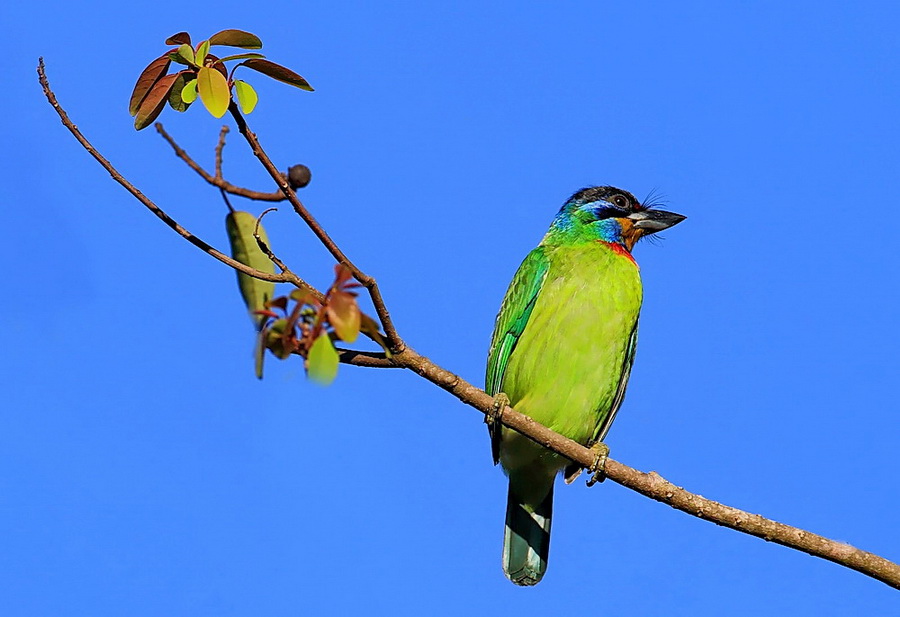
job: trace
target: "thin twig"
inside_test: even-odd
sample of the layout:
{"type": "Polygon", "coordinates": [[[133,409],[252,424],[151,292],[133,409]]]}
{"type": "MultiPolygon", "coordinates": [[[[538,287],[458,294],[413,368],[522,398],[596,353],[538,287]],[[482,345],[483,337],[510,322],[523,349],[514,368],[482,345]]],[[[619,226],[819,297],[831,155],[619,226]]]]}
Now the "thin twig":
{"type": "Polygon", "coordinates": [[[263,217],[270,212],[277,211],[277,208],[272,207],[265,210],[257,217],[253,235],[259,248],[269,259],[273,263],[284,273],[290,273],[291,271],[281,259],[277,257],[265,241],[260,237],[259,230],[261,223],[263,217]]]}
{"type": "Polygon", "coordinates": [[[403,368],[395,363],[382,352],[367,352],[336,347],[339,356],[340,362],[351,365],[369,368],[403,368]]]}
{"type": "MultiPolygon", "coordinates": [[[[223,149],[226,143],[226,136],[229,131],[229,127],[227,125],[223,125],[220,131],[219,137],[215,151],[215,178],[219,180],[223,180],[222,167],[222,155],[223,149]]],[[[161,129],[161,124],[159,126],[161,129]]]]}
{"type": "Polygon", "coordinates": [[[285,178],[275,166],[261,146],[256,136],[248,127],[236,104],[232,100],[229,109],[237,124],[240,132],[246,139],[253,153],[262,164],[290,202],[296,212],[337,261],[350,269],[355,279],[367,289],[376,312],[387,339],[389,347],[393,353],[398,353],[406,347],[393,324],[377,283],[374,278],[366,274],[350,260],[315,219],[300,200],[285,178]]]}
{"type": "MultiPolygon", "coordinates": [[[[271,193],[256,191],[231,184],[219,176],[212,175],[192,159],[165,130],[162,124],[158,122],[154,124],[158,132],[170,145],[173,149],[175,154],[208,183],[232,194],[259,201],[279,202],[285,200],[285,195],[279,190],[271,193]]],[[[217,147],[217,175],[220,171],[220,166],[221,149],[217,147]]]]}
{"type": "MultiPolygon", "coordinates": [[[[644,473],[609,458],[604,466],[607,478],[639,493],[696,517],[825,559],[855,570],[900,590],[900,565],[872,553],[793,527],[701,497],[667,481],[654,472],[644,473]]],[[[447,391],[461,401],[485,414],[494,412],[494,398],[451,372],[437,365],[405,345],[388,360],[383,354],[340,349],[339,353],[342,362],[359,366],[406,368],[447,391]]],[[[46,96],[69,130],[89,153],[122,185],[169,226],[193,244],[232,267],[261,279],[297,283],[285,274],[271,275],[248,268],[213,249],[185,230],[129,183],[98,153],[73,125],[49,88],[42,58],[37,71],[46,96]]],[[[595,461],[595,452],[555,432],[506,405],[499,415],[499,421],[543,446],[589,468],[595,461]]],[[[280,186],[295,208],[326,246],[334,246],[332,253],[337,260],[354,270],[352,265],[309,214],[286,184],[281,181],[280,186]]],[[[232,112],[255,154],[275,178],[276,171],[232,103],[232,112]]]]}
{"type": "Polygon", "coordinates": [[[230,213],[236,212],[235,208],[231,205],[227,192],[223,189],[219,189],[221,197],[222,197],[230,213]]]}

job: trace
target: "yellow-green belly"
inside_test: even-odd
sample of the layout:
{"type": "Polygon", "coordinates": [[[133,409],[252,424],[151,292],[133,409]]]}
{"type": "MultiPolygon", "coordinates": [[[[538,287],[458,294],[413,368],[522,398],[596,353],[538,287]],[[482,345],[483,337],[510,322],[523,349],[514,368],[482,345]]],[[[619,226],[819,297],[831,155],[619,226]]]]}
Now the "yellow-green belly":
{"type": "MultiPolygon", "coordinates": [[[[610,411],[623,373],[630,337],[639,315],[642,298],[642,289],[638,268],[628,257],[614,252],[603,246],[594,244],[575,247],[560,247],[549,252],[550,266],[527,325],[510,357],[503,379],[502,391],[508,395],[514,408],[557,432],[583,444],[590,441],[597,427],[610,411]]],[[[501,447],[501,461],[506,469],[519,468],[535,457],[542,459],[543,467],[561,468],[566,462],[511,431],[505,431],[501,447]]]]}

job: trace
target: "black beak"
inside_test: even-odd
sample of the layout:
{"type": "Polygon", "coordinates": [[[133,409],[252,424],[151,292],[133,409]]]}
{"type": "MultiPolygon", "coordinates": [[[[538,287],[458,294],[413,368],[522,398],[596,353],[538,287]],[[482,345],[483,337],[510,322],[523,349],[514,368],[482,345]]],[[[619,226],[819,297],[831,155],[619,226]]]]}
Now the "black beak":
{"type": "Polygon", "coordinates": [[[661,210],[651,209],[647,210],[643,210],[630,214],[626,218],[632,220],[635,228],[643,230],[645,234],[652,234],[669,228],[683,221],[686,217],[680,214],[661,210]]]}

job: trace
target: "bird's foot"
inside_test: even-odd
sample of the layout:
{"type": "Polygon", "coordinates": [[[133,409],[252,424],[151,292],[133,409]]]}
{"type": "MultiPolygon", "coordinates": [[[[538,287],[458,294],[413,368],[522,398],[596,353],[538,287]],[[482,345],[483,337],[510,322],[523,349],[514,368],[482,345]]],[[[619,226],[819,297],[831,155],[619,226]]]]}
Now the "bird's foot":
{"type": "Polygon", "coordinates": [[[508,397],[505,393],[501,392],[494,396],[494,401],[491,410],[485,414],[485,422],[488,426],[489,435],[491,440],[493,461],[495,465],[499,462],[499,452],[501,432],[502,425],[501,420],[504,409],[511,404],[508,397]]]}
{"type": "Polygon", "coordinates": [[[607,478],[605,468],[609,453],[609,448],[604,442],[597,442],[590,448],[595,456],[594,461],[587,470],[593,474],[587,482],[587,486],[592,486],[597,483],[601,483],[607,478]]]}
{"type": "Polygon", "coordinates": [[[500,428],[503,411],[510,403],[510,399],[505,393],[501,392],[495,395],[491,410],[485,414],[485,418],[484,420],[492,433],[500,428]]]}

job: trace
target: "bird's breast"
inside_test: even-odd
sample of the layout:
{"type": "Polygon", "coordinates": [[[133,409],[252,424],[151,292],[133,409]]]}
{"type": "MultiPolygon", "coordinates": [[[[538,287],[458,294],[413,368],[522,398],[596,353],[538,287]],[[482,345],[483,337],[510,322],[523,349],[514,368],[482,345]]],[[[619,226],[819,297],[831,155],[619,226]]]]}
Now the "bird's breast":
{"type": "Polygon", "coordinates": [[[608,250],[589,250],[559,249],[549,253],[550,267],[527,325],[509,360],[503,387],[515,408],[554,430],[581,443],[586,443],[611,406],[622,375],[630,336],[638,318],[642,299],[642,291],[639,273],[633,262],[608,250]]]}

